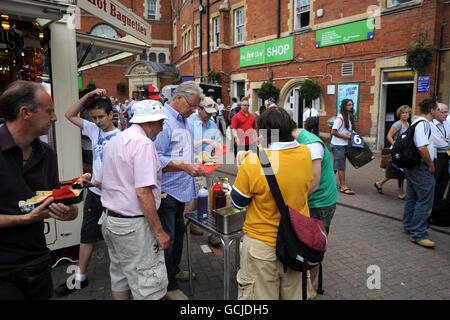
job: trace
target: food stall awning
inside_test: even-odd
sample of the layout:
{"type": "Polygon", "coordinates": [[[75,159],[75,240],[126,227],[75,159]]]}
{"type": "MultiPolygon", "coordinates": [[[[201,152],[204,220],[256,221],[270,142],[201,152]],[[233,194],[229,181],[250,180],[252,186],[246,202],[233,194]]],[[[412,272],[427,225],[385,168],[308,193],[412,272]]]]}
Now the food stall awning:
{"type": "Polygon", "coordinates": [[[15,16],[24,20],[35,20],[37,25],[44,26],[51,22],[60,20],[63,16],[65,14],[69,13],[70,8],[67,3],[62,3],[61,1],[27,0],[1,0],[0,12],[15,16]]]}
{"type": "Polygon", "coordinates": [[[102,65],[138,54],[143,53],[146,49],[150,47],[143,42],[129,35],[126,36],[117,40],[105,38],[77,32],[76,36],[77,44],[78,66],[78,71],[83,71],[102,65]]]}

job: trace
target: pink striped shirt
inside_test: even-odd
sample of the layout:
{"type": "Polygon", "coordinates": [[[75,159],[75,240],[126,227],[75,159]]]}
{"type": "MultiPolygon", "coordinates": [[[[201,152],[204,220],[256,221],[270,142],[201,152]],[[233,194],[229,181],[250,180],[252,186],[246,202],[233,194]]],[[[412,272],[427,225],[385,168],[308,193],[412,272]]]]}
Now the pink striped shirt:
{"type": "Polygon", "coordinates": [[[132,216],[143,215],[136,193],[136,188],[151,187],[155,200],[156,208],[159,208],[161,200],[161,182],[162,170],[154,144],[146,135],[143,129],[138,124],[133,124],[131,127],[125,130],[109,141],[104,151],[103,160],[103,164],[98,174],[97,181],[102,183],[102,195],[101,199],[103,207],[114,211],[123,215],[132,216]]]}

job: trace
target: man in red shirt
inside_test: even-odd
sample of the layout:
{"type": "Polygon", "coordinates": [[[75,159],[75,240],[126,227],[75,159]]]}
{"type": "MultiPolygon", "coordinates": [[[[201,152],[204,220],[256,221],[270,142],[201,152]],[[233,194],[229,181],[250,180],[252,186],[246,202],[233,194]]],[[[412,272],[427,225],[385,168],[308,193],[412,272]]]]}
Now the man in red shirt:
{"type": "Polygon", "coordinates": [[[256,150],[256,124],[254,116],[249,112],[249,102],[247,98],[243,97],[241,101],[241,109],[232,119],[231,127],[234,140],[234,152],[235,158],[238,151],[244,150],[247,151],[251,149],[256,150]]]}

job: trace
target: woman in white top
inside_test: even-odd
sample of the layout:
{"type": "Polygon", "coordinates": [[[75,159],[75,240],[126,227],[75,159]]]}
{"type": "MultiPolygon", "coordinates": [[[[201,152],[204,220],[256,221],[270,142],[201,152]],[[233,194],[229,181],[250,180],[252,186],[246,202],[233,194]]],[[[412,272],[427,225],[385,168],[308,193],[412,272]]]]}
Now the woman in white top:
{"type": "Polygon", "coordinates": [[[349,99],[344,99],[341,104],[339,113],[334,122],[331,133],[332,137],[331,142],[331,147],[333,154],[333,161],[334,171],[338,173],[338,175],[340,186],[338,187],[340,192],[349,195],[353,195],[356,193],[348,187],[345,182],[346,157],[345,153],[348,142],[351,138],[351,134],[354,126],[354,116],[353,101],[349,99]]]}
{"type": "MultiPolygon", "coordinates": [[[[398,136],[405,132],[409,127],[408,119],[410,118],[411,114],[411,108],[407,105],[403,105],[397,109],[396,114],[399,120],[393,124],[387,134],[386,138],[391,145],[391,149],[398,136]]],[[[404,178],[401,173],[401,177],[398,181],[398,198],[403,200],[405,199],[404,182],[404,178]]],[[[390,180],[390,178],[385,177],[382,179],[374,183],[375,188],[377,189],[378,193],[383,194],[382,187],[384,183],[390,180]]]]}

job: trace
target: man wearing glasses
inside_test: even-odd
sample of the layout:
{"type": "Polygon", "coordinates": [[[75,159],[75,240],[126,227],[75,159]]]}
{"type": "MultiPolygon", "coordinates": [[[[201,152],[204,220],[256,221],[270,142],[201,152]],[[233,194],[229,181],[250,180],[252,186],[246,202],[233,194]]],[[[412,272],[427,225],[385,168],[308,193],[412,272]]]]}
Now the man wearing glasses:
{"type": "Polygon", "coordinates": [[[187,119],[198,107],[204,96],[201,88],[193,81],[188,81],[181,84],[174,90],[172,102],[164,104],[165,112],[170,119],[164,122],[163,130],[156,138],[155,145],[163,172],[161,186],[162,198],[158,214],[164,230],[170,237],[169,248],[165,250],[165,260],[169,282],[168,284],[166,298],[170,300],[187,300],[187,296],[180,290],[177,281],[189,281],[189,273],[179,268],[182,255],[184,230],[185,228],[183,215],[185,204],[196,197],[194,178],[207,175],[199,164],[194,163],[193,141],[187,119]]]}
{"type": "Polygon", "coordinates": [[[241,101],[241,109],[232,119],[231,127],[234,140],[234,152],[235,158],[238,151],[244,150],[247,151],[251,149],[256,151],[256,122],[254,117],[249,111],[249,103],[248,98],[244,97],[241,101]]]}
{"type": "MultiPolygon", "coordinates": [[[[436,157],[434,160],[435,170],[434,174],[436,183],[435,186],[433,206],[433,210],[430,216],[430,223],[439,225],[443,218],[439,214],[443,208],[447,206],[446,202],[444,199],[445,191],[447,187],[449,179],[449,157],[448,153],[450,149],[450,123],[446,119],[448,115],[448,105],[441,103],[437,103],[437,110],[435,114],[435,119],[432,120],[431,130],[437,152],[436,157]]],[[[446,217],[447,222],[450,217],[446,217]]],[[[446,216],[449,215],[447,210],[446,216]]]]}

